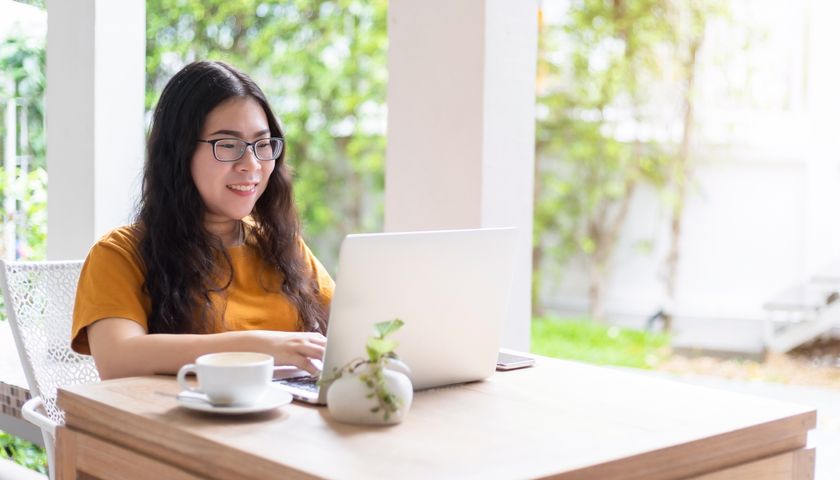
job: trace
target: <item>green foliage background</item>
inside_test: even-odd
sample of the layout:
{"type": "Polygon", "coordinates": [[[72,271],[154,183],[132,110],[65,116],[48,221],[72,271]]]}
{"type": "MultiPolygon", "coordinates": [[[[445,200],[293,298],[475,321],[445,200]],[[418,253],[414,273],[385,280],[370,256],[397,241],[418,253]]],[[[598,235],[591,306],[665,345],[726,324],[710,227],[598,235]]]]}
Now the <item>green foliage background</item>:
{"type": "Polygon", "coordinates": [[[36,445],[27,441],[0,431],[0,461],[4,459],[8,459],[20,465],[43,474],[48,474],[47,457],[45,451],[36,445]]]}
{"type": "Polygon", "coordinates": [[[544,25],[539,38],[539,81],[534,219],[534,306],[538,314],[545,279],[557,279],[571,259],[580,259],[587,273],[590,314],[595,320],[603,320],[602,303],[614,252],[635,193],[641,186],[651,187],[658,193],[672,218],[681,215],[681,210],[670,206],[684,197],[685,186],[691,179],[683,144],[687,144],[694,93],[692,83],[696,58],[691,53],[691,40],[702,37],[708,21],[726,14],[720,0],[570,0],[561,24],[544,25]],[[682,123],[688,125],[680,136],[663,132],[671,132],[682,123]]]}
{"type": "MultiPolygon", "coordinates": [[[[7,180],[5,170],[0,170],[0,205],[4,202],[6,195],[10,193],[18,200],[15,211],[3,211],[0,221],[0,233],[8,220],[15,222],[19,236],[17,252],[21,257],[36,260],[46,258],[46,191],[47,187],[44,97],[46,79],[45,70],[45,39],[22,36],[12,36],[0,40],[0,69],[4,78],[14,83],[16,108],[19,120],[24,120],[26,131],[19,128],[14,134],[18,139],[17,154],[25,159],[26,169],[17,168],[14,177],[9,184],[13,192],[6,192],[7,180]]],[[[5,151],[5,121],[0,127],[0,151],[5,151]]],[[[6,82],[0,82],[0,98],[7,98],[12,92],[7,91],[6,82]]],[[[6,103],[1,105],[5,112],[6,103]]]]}
{"type": "Polygon", "coordinates": [[[211,59],[228,62],[252,76],[265,92],[284,129],[287,140],[287,161],[295,173],[295,193],[307,240],[325,264],[331,266],[341,238],[351,232],[380,230],[383,222],[384,152],[387,33],[387,0],[298,0],[279,3],[258,1],[148,0],[147,5],[147,77],[146,108],[151,110],[168,78],[189,61],[211,59]]]}

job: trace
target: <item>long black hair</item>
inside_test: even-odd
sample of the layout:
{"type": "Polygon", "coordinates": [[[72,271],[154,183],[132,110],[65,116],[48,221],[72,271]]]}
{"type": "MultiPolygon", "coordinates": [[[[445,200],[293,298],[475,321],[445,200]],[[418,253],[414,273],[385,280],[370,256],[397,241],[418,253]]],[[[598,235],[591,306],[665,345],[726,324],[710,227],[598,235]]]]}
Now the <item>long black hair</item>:
{"type": "MultiPolygon", "coordinates": [[[[151,301],[151,311],[148,320],[148,333],[208,333],[214,330],[211,293],[224,291],[232,280],[232,263],[220,239],[205,229],[204,220],[206,208],[192,179],[190,164],[208,114],[223,101],[235,97],[250,97],[257,101],[265,113],[272,137],[282,137],[283,133],[261,89],[245,74],[222,62],[199,61],[189,64],[172,77],[164,89],[155,110],[148,140],[142,190],[136,222],[139,238],[138,250],[146,271],[144,288],[151,301]]],[[[269,177],[266,189],[257,201],[251,215],[255,223],[248,234],[269,272],[277,276],[280,282],[270,282],[297,307],[299,327],[303,330],[326,332],[327,307],[318,300],[317,283],[299,238],[300,224],[293,198],[291,176],[286,166],[284,149],[269,177]]]]}

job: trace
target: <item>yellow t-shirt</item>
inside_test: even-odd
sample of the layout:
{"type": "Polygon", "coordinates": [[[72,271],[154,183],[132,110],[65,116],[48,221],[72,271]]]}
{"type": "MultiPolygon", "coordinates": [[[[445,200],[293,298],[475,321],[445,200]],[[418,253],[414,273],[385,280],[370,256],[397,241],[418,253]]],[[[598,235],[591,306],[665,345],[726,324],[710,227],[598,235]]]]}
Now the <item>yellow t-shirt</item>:
{"type": "MultiPolygon", "coordinates": [[[[73,316],[72,347],[76,352],[90,354],[86,327],[101,319],[115,317],[128,319],[136,322],[148,330],[147,319],[151,309],[150,299],[143,291],[145,272],[137,250],[138,240],[132,227],[124,226],[111,231],[92,247],[83,266],[78,285],[73,316]]],[[[219,318],[214,319],[214,331],[257,330],[299,331],[298,311],[284,294],[266,291],[258,276],[267,271],[253,246],[247,240],[244,245],[227,248],[233,267],[233,280],[224,292],[209,294],[219,318]]],[[[326,306],[331,300],[334,289],[334,283],[328,272],[301,240],[312,274],[316,278],[319,290],[319,298],[326,306]]]]}

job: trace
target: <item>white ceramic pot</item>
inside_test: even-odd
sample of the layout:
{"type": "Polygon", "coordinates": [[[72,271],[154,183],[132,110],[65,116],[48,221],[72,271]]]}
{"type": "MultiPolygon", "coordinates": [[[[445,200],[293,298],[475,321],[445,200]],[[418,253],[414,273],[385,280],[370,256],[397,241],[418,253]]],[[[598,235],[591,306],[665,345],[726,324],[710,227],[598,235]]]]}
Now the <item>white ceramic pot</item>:
{"type": "Polygon", "coordinates": [[[413,397],[413,387],[407,375],[398,371],[386,367],[383,372],[387,389],[398,399],[400,407],[396,412],[390,413],[387,420],[382,409],[375,412],[371,411],[379,405],[377,397],[367,398],[372,392],[359,377],[368,373],[369,366],[365,365],[359,368],[353,373],[345,373],[338,379],[332,382],[327,393],[327,404],[331,415],[335,420],[346,423],[370,425],[390,425],[400,423],[410,408],[413,397]]]}

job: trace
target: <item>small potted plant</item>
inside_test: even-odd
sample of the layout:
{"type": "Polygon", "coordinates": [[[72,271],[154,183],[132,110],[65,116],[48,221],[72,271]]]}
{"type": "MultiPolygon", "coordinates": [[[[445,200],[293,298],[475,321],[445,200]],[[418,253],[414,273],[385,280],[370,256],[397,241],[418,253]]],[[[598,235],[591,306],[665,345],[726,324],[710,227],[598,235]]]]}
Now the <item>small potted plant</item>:
{"type": "Polygon", "coordinates": [[[359,358],[352,360],[342,367],[335,369],[329,377],[322,377],[320,383],[322,388],[327,388],[327,405],[332,417],[338,421],[349,423],[380,425],[391,425],[401,422],[405,414],[409,410],[413,396],[413,390],[411,382],[407,375],[409,371],[407,366],[399,360],[395,352],[397,342],[386,337],[405,325],[401,319],[395,319],[375,324],[375,335],[369,338],[366,345],[367,359],[359,358]]]}

